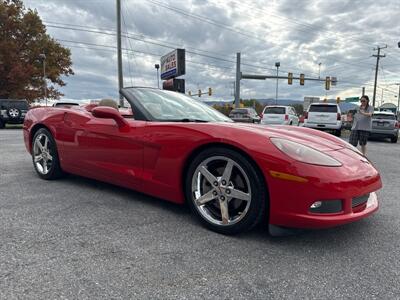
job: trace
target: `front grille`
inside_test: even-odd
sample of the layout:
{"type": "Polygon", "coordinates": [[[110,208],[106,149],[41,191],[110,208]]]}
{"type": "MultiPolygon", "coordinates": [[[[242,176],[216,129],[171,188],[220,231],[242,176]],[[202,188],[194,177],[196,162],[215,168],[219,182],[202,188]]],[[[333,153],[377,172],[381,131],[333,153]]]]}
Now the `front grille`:
{"type": "Polygon", "coordinates": [[[352,199],[352,208],[357,207],[357,206],[365,204],[368,201],[370,194],[368,194],[358,197],[356,197],[352,199]]]}

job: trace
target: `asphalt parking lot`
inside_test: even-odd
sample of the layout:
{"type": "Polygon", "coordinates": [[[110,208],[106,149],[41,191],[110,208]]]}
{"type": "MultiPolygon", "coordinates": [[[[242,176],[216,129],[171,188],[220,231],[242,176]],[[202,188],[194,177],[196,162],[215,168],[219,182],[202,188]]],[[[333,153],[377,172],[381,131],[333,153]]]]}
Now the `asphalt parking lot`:
{"type": "Polygon", "coordinates": [[[190,213],[188,208],[172,204],[125,189],[72,175],[57,181],[43,181],[36,176],[29,156],[24,147],[21,129],[7,129],[0,132],[0,299],[54,299],[58,298],[81,299],[305,299],[400,299],[400,144],[372,140],[368,146],[368,155],[380,171],[385,186],[378,194],[381,207],[377,213],[359,222],[328,230],[311,231],[293,236],[272,238],[262,226],[251,232],[233,237],[224,236],[209,231],[200,226],[190,213]]]}

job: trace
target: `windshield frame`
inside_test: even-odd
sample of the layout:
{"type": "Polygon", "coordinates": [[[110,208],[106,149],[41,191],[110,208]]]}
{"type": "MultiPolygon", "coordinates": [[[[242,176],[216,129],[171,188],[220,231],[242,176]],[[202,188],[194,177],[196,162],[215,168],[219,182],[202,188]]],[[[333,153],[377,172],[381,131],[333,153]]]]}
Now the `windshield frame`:
{"type": "MultiPolygon", "coordinates": [[[[124,87],[120,92],[126,99],[132,107],[135,116],[135,120],[151,121],[162,122],[233,122],[230,118],[221,113],[210,106],[202,102],[196,100],[184,94],[179,93],[166,90],[162,90],[157,88],[145,87],[124,87]],[[198,105],[201,106],[201,109],[210,110],[211,114],[207,118],[201,119],[196,118],[192,118],[188,115],[177,118],[165,119],[161,119],[156,117],[147,109],[143,103],[143,99],[139,98],[135,92],[135,90],[152,91],[164,93],[167,95],[172,95],[176,93],[178,94],[177,96],[183,97],[187,98],[187,100],[192,102],[194,106],[198,105]],[[211,115],[213,118],[210,119],[211,115]]],[[[173,100],[179,101],[179,97],[173,100]]]]}

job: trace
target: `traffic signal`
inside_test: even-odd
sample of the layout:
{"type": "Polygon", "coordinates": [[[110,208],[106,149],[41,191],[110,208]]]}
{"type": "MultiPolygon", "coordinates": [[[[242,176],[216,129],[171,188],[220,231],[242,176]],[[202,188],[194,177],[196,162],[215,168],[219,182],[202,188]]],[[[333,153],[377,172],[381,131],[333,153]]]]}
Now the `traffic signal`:
{"type": "Polygon", "coordinates": [[[337,97],[336,99],[336,103],[339,104],[340,102],[340,97],[337,97]]]}
{"type": "Polygon", "coordinates": [[[198,97],[201,97],[201,90],[199,88],[198,93],[198,97]]]}
{"type": "Polygon", "coordinates": [[[293,73],[289,72],[288,75],[288,84],[291,85],[292,85],[293,79],[293,73]]]}
{"type": "Polygon", "coordinates": [[[304,74],[300,74],[300,85],[304,85],[305,79],[305,75],[304,74]]]}
{"type": "Polygon", "coordinates": [[[212,94],[212,89],[210,86],[208,89],[208,95],[211,96],[212,94]]]}
{"type": "Polygon", "coordinates": [[[325,88],[326,90],[330,90],[330,85],[331,81],[329,76],[327,76],[325,82],[325,88]]]}

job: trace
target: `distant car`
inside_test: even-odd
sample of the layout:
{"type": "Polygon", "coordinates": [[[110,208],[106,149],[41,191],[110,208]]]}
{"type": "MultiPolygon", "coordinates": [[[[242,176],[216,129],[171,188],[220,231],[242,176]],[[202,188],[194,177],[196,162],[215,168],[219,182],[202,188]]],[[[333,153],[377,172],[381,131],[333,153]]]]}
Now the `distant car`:
{"type": "Polygon", "coordinates": [[[0,129],[5,127],[6,123],[13,124],[23,124],[24,120],[26,114],[29,109],[29,105],[27,101],[22,99],[0,99],[0,129]]]}
{"type": "Polygon", "coordinates": [[[334,103],[312,103],[305,114],[304,127],[312,128],[327,131],[332,131],[337,136],[341,136],[341,130],[342,126],[341,113],[340,107],[334,103]]]}
{"type": "Polygon", "coordinates": [[[260,117],[257,113],[254,108],[235,108],[230,112],[229,116],[233,121],[238,122],[256,123],[260,123],[261,118],[260,117]]]}
{"type": "Polygon", "coordinates": [[[390,138],[392,143],[397,143],[398,139],[399,131],[399,121],[396,120],[396,116],[394,113],[385,111],[374,112],[372,119],[372,126],[371,137],[380,138],[390,138]]]}
{"type": "Polygon", "coordinates": [[[299,118],[296,114],[295,109],[289,106],[266,106],[263,111],[262,115],[261,124],[265,124],[266,125],[270,124],[281,125],[294,125],[298,126],[299,124],[299,118]]]}

